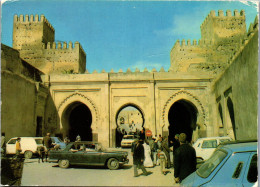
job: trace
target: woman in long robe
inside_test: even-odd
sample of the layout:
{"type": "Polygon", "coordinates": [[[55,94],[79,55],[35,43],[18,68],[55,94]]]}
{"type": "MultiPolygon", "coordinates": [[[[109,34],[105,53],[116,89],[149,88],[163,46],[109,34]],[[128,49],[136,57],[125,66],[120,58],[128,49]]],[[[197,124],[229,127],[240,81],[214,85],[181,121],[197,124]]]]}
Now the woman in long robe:
{"type": "Polygon", "coordinates": [[[153,162],[151,158],[151,150],[149,144],[146,142],[143,144],[145,156],[144,162],[144,166],[147,167],[153,167],[153,162]]]}

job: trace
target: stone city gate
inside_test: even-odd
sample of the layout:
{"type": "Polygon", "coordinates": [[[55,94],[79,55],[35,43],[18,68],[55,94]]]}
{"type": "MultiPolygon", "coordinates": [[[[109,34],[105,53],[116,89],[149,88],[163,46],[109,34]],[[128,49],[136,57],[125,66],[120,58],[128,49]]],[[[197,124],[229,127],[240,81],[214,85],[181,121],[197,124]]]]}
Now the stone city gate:
{"type": "Polygon", "coordinates": [[[184,81],[175,82],[174,77],[171,81],[157,80],[150,80],[156,74],[161,74],[158,72],[153,72],[146,74],[148,80],[140,80],[137,73],[124,73],[120,74],[121,78],[127,76],[127,80],[123,81],[119,79],[117,74],[103,73],[99,74],[87,74],[50,76],[48,84],[50,85],[51,97],[57,109],[58,118],[57,122],[59,125],[55,133],[64,135],[63,137],[67,136],[73,141],[77,135],[81,136],[82,140],[91,141],[98,141],[110,147],[119,146],[123,135],[118,133],[118,129],[120,125],[119,113],[125,108],[130,106],[136,109],[142,127],[146,130],[151,130],[154,135],[168,136],[172,140],[175,134],[185,132],[188,136],[188,140],[194,140],[200,137],[210,134],[207,128],[208,122],[208,99],[204,99],[209,96],[208,89],[209,80],[202,78],[194,80],[190,77],[184,81]],[[129,75],[132,75],[137,80],[129,81],[129,75]],[[189,81],[193,82],[192,88],[189,81]],[[114,74],[117,78],[113,79],[114,74]]]}

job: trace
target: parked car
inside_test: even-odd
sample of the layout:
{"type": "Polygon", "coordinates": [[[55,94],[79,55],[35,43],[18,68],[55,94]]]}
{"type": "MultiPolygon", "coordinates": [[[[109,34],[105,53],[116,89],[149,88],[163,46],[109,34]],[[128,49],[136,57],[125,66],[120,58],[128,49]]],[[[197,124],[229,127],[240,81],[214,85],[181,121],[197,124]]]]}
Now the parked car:
{"type": "Polygon", "coordinates": [[[124,135],[122,140],[121,143],[121,147],[131,147],[133,142],[137,141],[138,139],[136,135],[124,135]]]}
{"type": "Polygon", "coordinates": [[[51,150],[49,156],[49,160],[51,161],[58,162],[59,166],[62,168],[67,168],[71,165],[92,165],[107,166],[109,169],[114,170],[119,168],[120,164],[125,164],[129,162],[128,157],[127,159],[128,153],[124,151],[107,151],[103,148],[101,144],[96,142],[86,142],[80,141],[82,142],[72,142],[68,144],[64,150],[51,150]]]}
{"type": "Polygon", "coordinates": [[[181,186],[245,186],[253,186],[257,181],[258,176],[257,161],[257,140],[253,141],[233,141],[220,144],[216,150],[210,158],[202,164],[200,168],[182,181],[181,186]]]}
{"type": "Polygon", "coordinates": [[[232,139],[229,137],[208,137],[206,138],[199,138],[193,145],[193,146],[196,151],[196,156],[198,159],[199,160],[207,160],[212,154],[220,143],[227,141],[231,141],[232,139]]]}
{"type": "Polygon", "coordinates": [[[53,145],[57,145],[57,143],[60,147],[60,149],[65,149],[66,148],[66,144],[58,137],[51,137],[52,143],[53,145]]]}
{"type": "MultiPolygon", "coordinates": [[[[43,146],[42,141],[43,138],[41,137],[20,137],[21,139],[20,143],[21,145],[21,150],[22,148],[21,154],[24,154],[24,157],[28,159],[31,158],[32,158],[33,154],[38,154],[37,151],[37,147],[42,146],[43,146]]],[[[18,137],[13,137],[15,138],[11,138],[6,144],[6,154],[9,155],[16,154],[16,146],[15,148],[16,141],[18,137]]]]}

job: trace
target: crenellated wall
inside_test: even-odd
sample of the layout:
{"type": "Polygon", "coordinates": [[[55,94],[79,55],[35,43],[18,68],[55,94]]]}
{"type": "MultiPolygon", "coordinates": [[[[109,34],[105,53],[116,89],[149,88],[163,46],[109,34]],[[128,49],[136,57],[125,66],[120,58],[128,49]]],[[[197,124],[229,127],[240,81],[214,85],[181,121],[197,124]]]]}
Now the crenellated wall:
{"type": "Polygon", "coordinates": [[[32,48],[41,48],[42,43],[53,42],[55,38],[55,31],[51,24],[49,22],[45,17],[44,15],[38,16],[40,15],[35,15],[35,17],[32,15],[24,15],[20,15],[18,18],[18,14],[14,16],[13,29],[13,48],[20,50],[27,50],[32,48]]]}
{"type": "Polygon", "coordinates": [[[198,45],[194,40],[192,46],[190,40],[187,41],[187,44],[183,39],[181,43],[177,41],[172,49],[170,54],[171,60],[171,64],[170,71],[177,72],[195,72],[193,71],[209,72],[215,74],[217,74],[222,71],[226,68],[228,59],[232,56],[234,52],[238,51],[242,43],[246,36],[245,14],[243,9],[240,13],[236,10],[234,12],[234,17],[229,9],[226,12],[226,17],[223,11],[219,9],[218,16],[215,15],[215,11],[211,11],[204,21],[201,26],[201,40],[199,40],[198,45]]]}
{"type": "Polygon", "coordinates": [[[35,67],[48,74],[55,73],[81,73],[85,72],[86,66],[86,54],[83,49],[79,42],[75,42],[73,47],[72,41],[67,45],[66,41],[62,44],[61,42],[54,42],[55,38],[55,30],[43,14],[39,18],[39,15],[32,16],[26,15],[25,16],[21,15],[18,17],[16,14],[14,17],[13,32],[13,48],[19,50],[21,58],[25,60],[31,64],[35,67]]]}

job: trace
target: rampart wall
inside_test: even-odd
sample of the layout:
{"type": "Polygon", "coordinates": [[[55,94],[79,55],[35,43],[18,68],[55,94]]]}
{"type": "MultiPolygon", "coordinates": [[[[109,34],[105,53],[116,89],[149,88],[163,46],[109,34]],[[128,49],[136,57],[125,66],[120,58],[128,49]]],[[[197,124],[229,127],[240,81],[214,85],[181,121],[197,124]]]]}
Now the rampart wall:
{"type": "Polygon", "coordinates": [[[33,16],[25,15],[25,17],[22,15],[18,16],[16,15],[14,16],[13,37],[13,47],[20,51],[21,58],[25,60],[31,64],[45,73],[84,73],[86,68],[86,54],[83,49],[79,42],[75,42],[73,47],[72,41],[67,44],[66,42],[54,42],[55,36],[55,30],[43,14],[39,17],[38,15],[33,16]]]}
{"type": "Polygon", "coordinates": [[[229,67],[222,73],[219,76],[212,86],[212,91],[215,96],[215,108],[214,108],[216,116],[213,117],[215,120],[214,124],[219,124],[215,128],[215,132],[217,132],[221,135],[232,135],[232,133],[236,133],[236,138],[241,140],[246,139],[257,139],[258,115],[258,20],[256,16],[255,23],[250,25],[250,28],[246,39],[240,47],[240,50],[229,59],[229,67]],[[217,109],[221,106],[222,110],[217,109]],[[232,131],[234,127],[235,132],[232,131]],[[221,118],[221,112],[222,114],[222,121],[221,118]],[[233,107],[233,113],[231,112],[233,107]]]}
{"type": "Polygon", "coordinates": [[[197,43],[195,39],[191,45],[190,40],[181,40],[183,42],[177,41],[172,49],[170,54],[171,58],[171,64],[170,71],[177,72],[188,72],[205,71],[217,74],[222,71],[226,68],[228,59],[237,51],[238,51],[243,40],[245,39],[246,35],[245,14],[243,10],[241,10],[240,15],[236,9],[234,12],[234,17],[229,9],[226,12],[226,17],[221,9],[218,12],[218,16],[215,15],[215,11],[211,11],[204,21],[201,26],[201,33],[202,37],[197,43]]]}
{"type": "Polygon", "coordinates": [[[36,136],[37,121],[37,117],[42,117],[42,123],[44,123],[45,104],[45,100],[48,94],[48,89],[44,85],[39,83],[41,80],[40,75],[43,73],[24,61],[20,59],[18,51],[6,46],[2,44],[1,47],[1,99],[2,103],[1,108],[1,131],[5,133],[7,139],[18,136],[36,136]]]}

